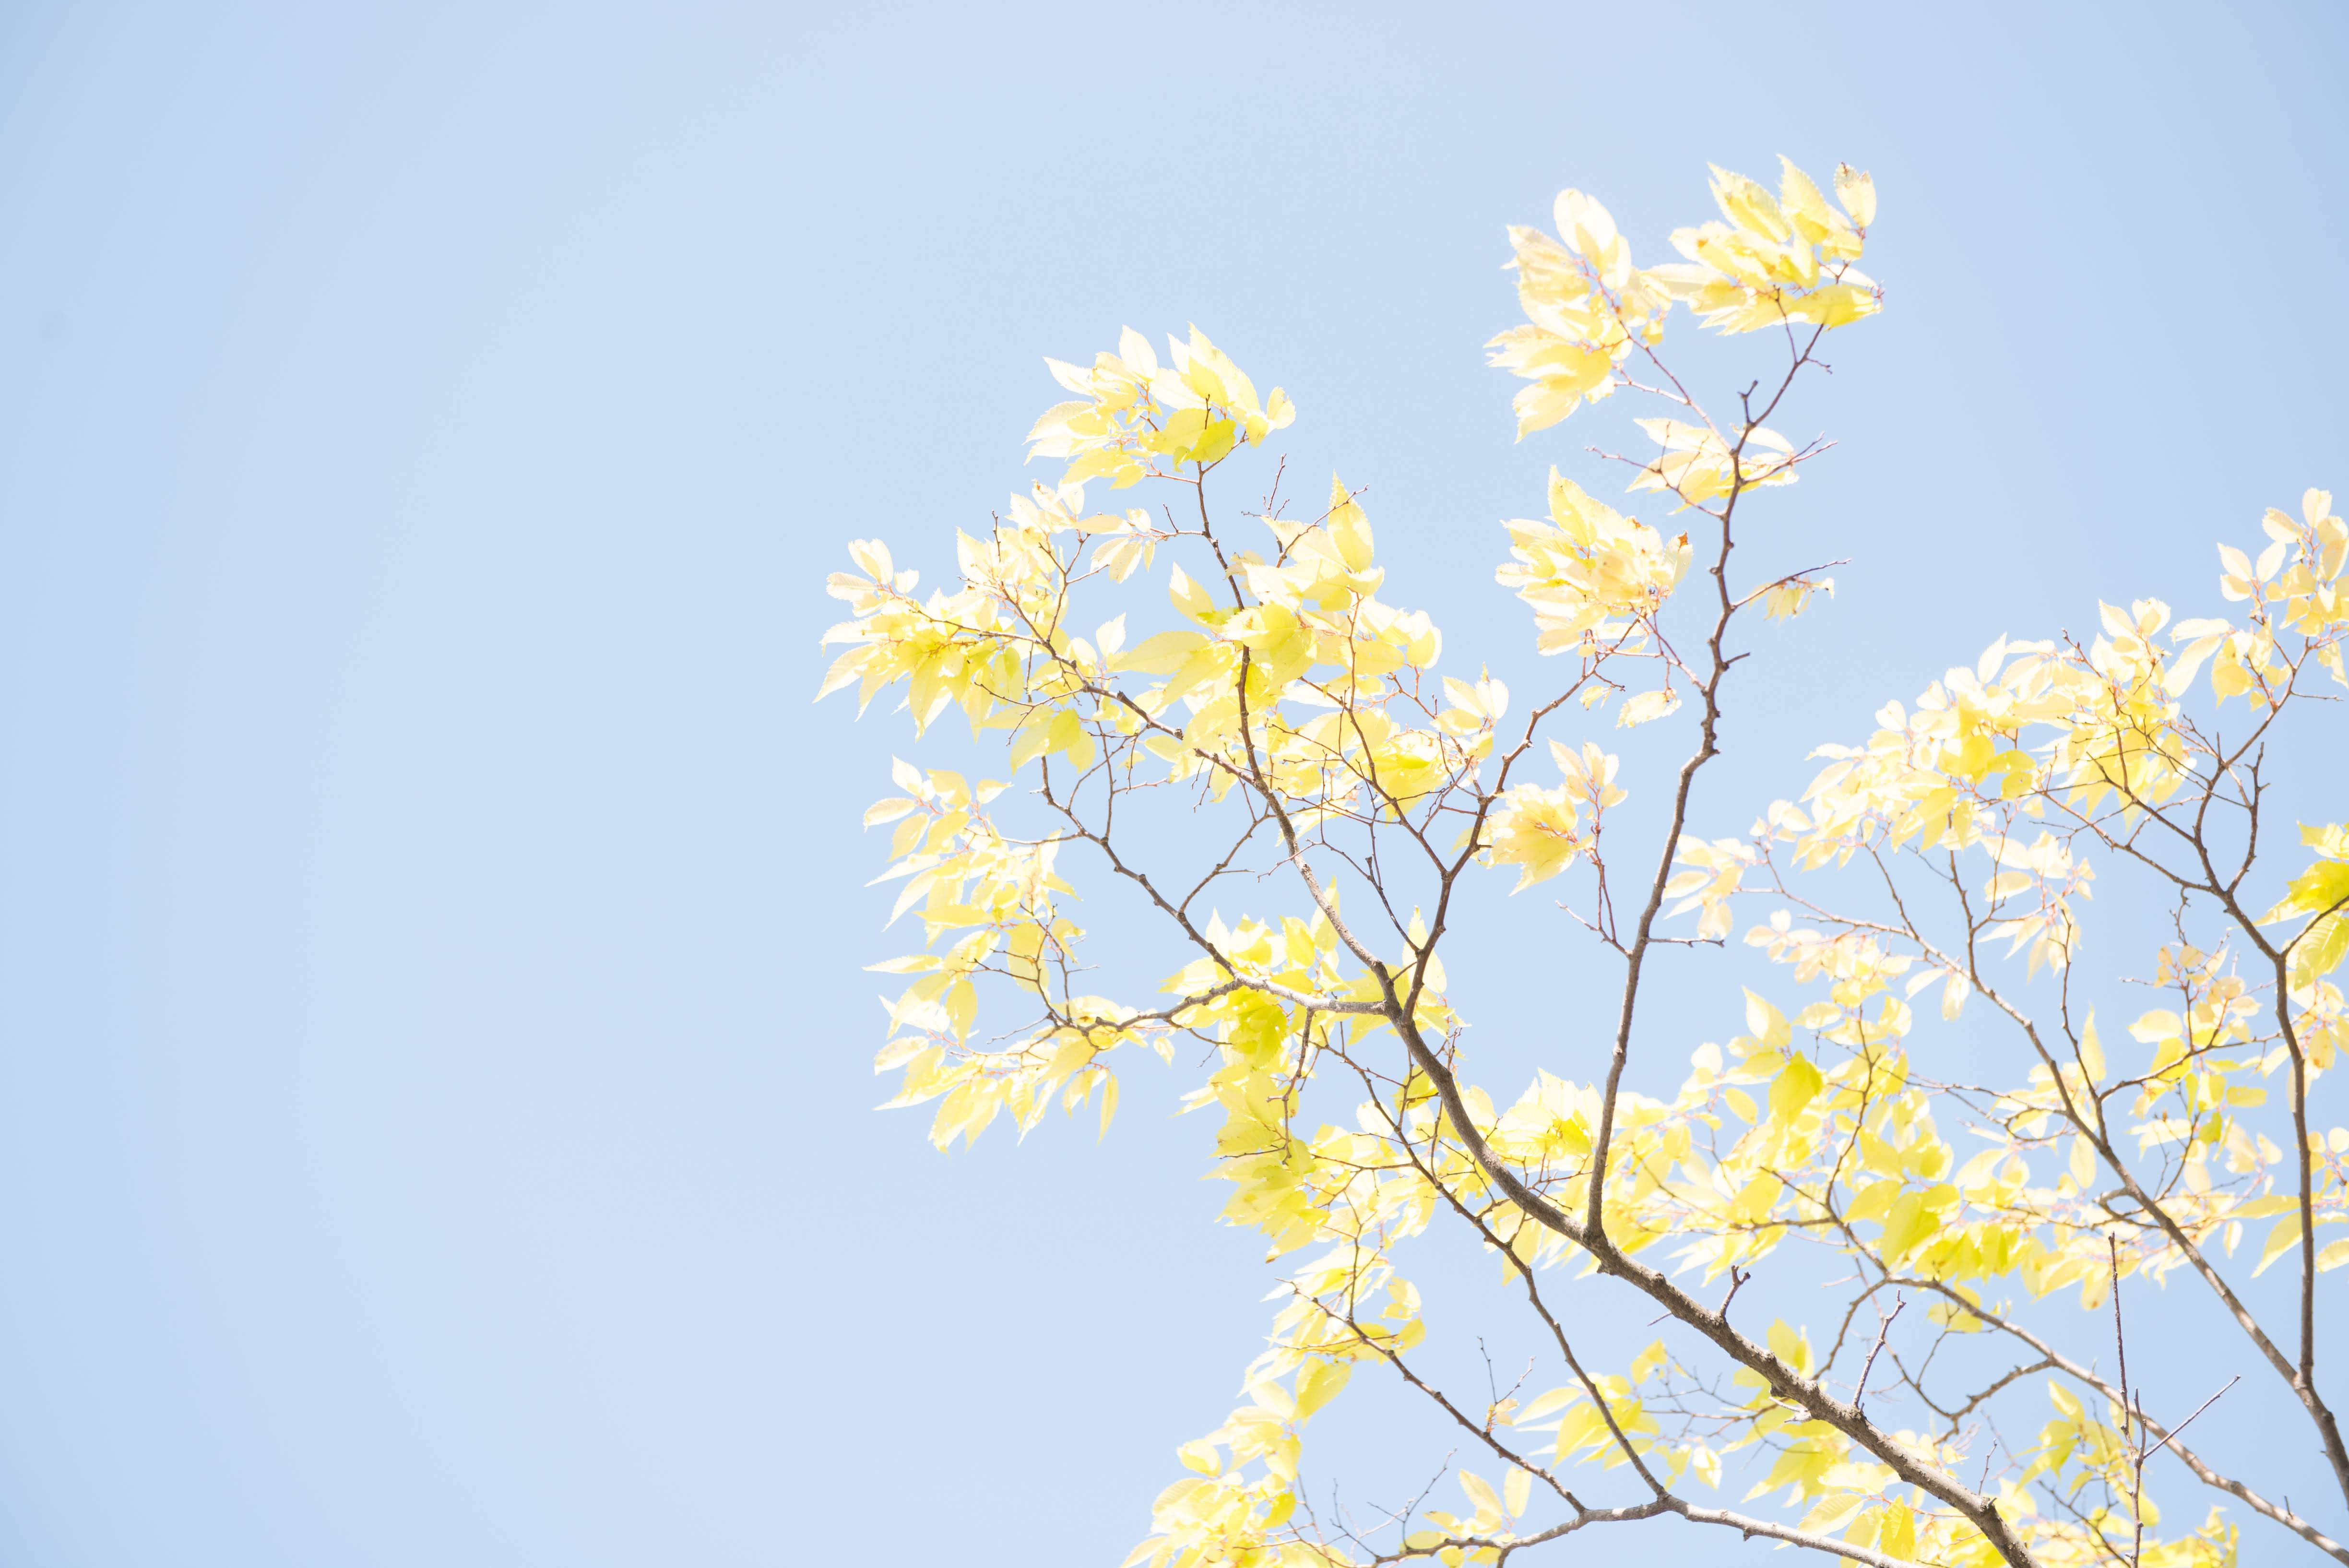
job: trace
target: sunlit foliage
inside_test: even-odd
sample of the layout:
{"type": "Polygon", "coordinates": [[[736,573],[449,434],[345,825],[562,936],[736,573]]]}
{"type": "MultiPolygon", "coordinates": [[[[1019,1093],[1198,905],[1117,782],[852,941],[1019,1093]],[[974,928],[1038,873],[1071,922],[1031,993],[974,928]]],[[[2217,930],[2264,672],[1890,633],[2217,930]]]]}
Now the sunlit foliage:
{"type": "Polygon", "coordinates": [[[921,950],[874,967],[901,977],[879,1062],[941,1147],[1093,1103],[1107,1131],[1124,1059],[1207,1060],[1185,1103],[1214,1118],[1227,1220],[1260,1232],[1285,1272],[1269,1339],[1225,1424],[1186,1443],[1130,1563],[1161,1568],[1492,1562],[1583,1530],[1671,1514],[1868,1564],[2233,1564],[2242,1509],[2345,1562],[2349,1552],[2230,1462],[2180,1440],[2188,1411],[2147,1412],[2114,1348],[2116,1293],[2154,1314],[2146,1281],[2218,1296],[2257,1376],[2282,1380],[2349,1500],[2349,1455],[2315,1375],[2322,1275],[2348,1261],[2349,1130],[2323,1125],[2315,1093],[2349,1030],[2336,972],[2349,946],[2349,826],[2261,821],[2270,744],[2344,673],[2349,533],[2322,490],[2260,520],[2256,551],[2222,545],[2213,614],[2179,618],[2156,599],[2096,607],[2094,639],[2002,639],[1847,742],[1820,746],[1816,778],[1737,834],[1700,790],[1743,635],[1833,590],[1821,567],[1741,569],[1738,526],[1825,452],[1769,428],[1831,334],[1876,316],[1882,291],[1857,269],[1877,216],[1868,176],[1839,169],[1833,197],[1789,163],[1775,189],[1715,169],[1716,218],[1669,236],[1678,260],[1644,267],[1599,201],[1566,192],[1550,232],[1509,230],[1523,320],[1486,346],[1515,376],[1521,439],[1618,393],[1653,402],[1624,492],[1662,514],[1643,522],[1554,470],[1537,518],[1508,521],[1498,575],[1558,673],[1534,702],[1443,661],[1443,633],[1388,592],[1360,493],[1337,479],[1309,518],[1274,495],[1236,517],[1210,504],[1211,477],[1297,417],[1195,327],[1159,351],[1133,329],[1087,366],[1047,362],[1068,396],[1035,421],[1029,452],[1059,471],[957,543],[957,581],[926,595],[879,541],[856,542],[824,691],[900,697],[919,734],[953,711],[1003,754],[989,781],[900,761],[867,826],[889,826],[896,916],[919,921],[921,950]],[[1440,950],[1462,904],[1555,882],[1568,892],[1557,936],[1612,950],[1622,990],[1578,1003],[1608,1054],[1592,1082],[1543,1072],[1514,1096],[1476,1086],[1440,950]],[[1366,1366],[1423,1393],[1478,1460],[1383,1530],[1313,1509],[1297,1483],[1305,1432],[1366,1366]],[[1560,1375],[1550,1389],[1487,1399],[1442,1388],[1420,1369],[1432,1323],[1404,1268],[1413,1238],[1436,1224],[1464,1226],[1492,1251],[1560,1375]],[[1724,1044],[1667,1045],[1633,1028],[1644,966],[1657,946],[1744,943],[1784,969],[1771,993],[1723,986],[1724,1044]],[[1171,949],[1158,998],[1093,995],[1070,877],[1122,880],[1155,912],[1171,949]],[[2141,965],[2150,1006],[2074,977],[2099,877],[2170,911],[2171,937],[2141,965]],[[1770,357],[1731,415],[1708,411],[1662,357],[1674,309],[1770,357]],[[1558,1299],[1593,1289],[1643,1294],[1672,1332],[1618,1371],[1585,1361],[1558,1299]],[[2033,1064],[2019,1082],[1982,1082],[1919,1030],[1918,1008],[1992,1023],[2033,1064]],[[1690,736],[1679,770],[1639,778],[1607,748],[1615,731],[1669,722],[1690,736]],[[1764,1269],[1824,1291],[1805,1321],[1767,1321],[1737,1295],[1764,1269]],[[2014,1370],[1969,1383],[1934,1357],[1956,1335],[2007,1342],[2014,1370]],[[2272,1267],[2297,1274],[2292,1322],[2262,1322],[2241,1284],[2272,1267]],[[1174,850],[1128,829],[1153,797],[1187,802],[1174,850]],[[1663,804],[1661,841],[1617,843],[1634,792],[1663,804]],[[1629,1086],[1659,1056],[1690,1066],[1669,1099],[1629,1086]],[[2022,1305],[2075,1303],[2078,1333],[2044,1333],[2022,1305]]]}

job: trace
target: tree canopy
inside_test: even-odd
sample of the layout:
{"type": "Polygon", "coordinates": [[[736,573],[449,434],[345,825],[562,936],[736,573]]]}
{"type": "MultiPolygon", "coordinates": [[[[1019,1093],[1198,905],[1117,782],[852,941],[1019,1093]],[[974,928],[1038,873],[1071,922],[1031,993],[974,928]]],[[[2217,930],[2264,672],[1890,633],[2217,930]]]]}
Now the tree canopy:
{"type": "Polygon", "coordinates": [[[2349,947],[2349,826],[2272,821],[2276,746],[2292,723],[2338,723],[2349,531],[2319,489],[2221,547],[2215,603],[2182,618],[2158,599],[2099,606],[2094,637],[1999,641],[1822,759],[1802,796],[1763,804],[1742,836],[1702,789],[1755,621],[1804,614],[1833,563],[1744,565],[1740,529],[1828,449],[1775,432],[1831,335],[1878,315],[1883,291],[1858,269],[1877,213],[1870,178],[1842,167],[1827,192],[1789,162],[1775,189],[1714,169],[1715,218],[1669,236],[1677,261],[1640,267],[1604,205],[1568,190],[1549,232],[1509,229],[1523,319],[1486,346],[1515,377],[1520,440],[1619,396],[1641,401],[1640,452],[1615,457],[1645,522],[1553,469],[1540,517],[1510,520],[1498,571],[1558,673],[1528,701],[1486,674],[1439,673],[1444,637],[1428,615],[1391,603],[1361,493],[1334,479],[1318,514],[1225,504],[1217,474],[1298,417],[1195,327],[1160,351],[1131,328],[1089,365],[1047,362],[1067,396],[1036,421],[1028,452],[1065,467],[956,544],[959,582],[925,596],[880,541],[858,541],[830,588],[851,607],[823,693],[900,694],[918,735],[954,712],[1005,754],[997,779],[902,762],[866,826],[893,825],[889,868],[924,947],[875,967],[905,978],[879,1058],[941,1147],[1093,1103],[1106,1131],[1126,1059],[1206,1060],[1185,1105],[1214,1117],[1227,1221],[1262,1232],[1284,1275],[1268,1341],[1225,1424],[1185,1444],[1129,1563],[1170,1568],[1500,1562],[1572,1534],[1672,1515],[1868,1564],[2232,1564],[2247,1511],[2340,1562],[2349,1453],[2318,1377],[2324,1273],[2348,1261],[2349,1133],[2325,1125],[2315,1096],[2349,1027],[2333,974],[2349,947]],[[1558,1070],[1499,1094],[1478,1085],[1443,952],[1466,903],[1557,882],[1557,937],[1610,952],[1620,988],[1555,1015],[1558,1070]],[[2177,1311],[2168,1281],[2220,1303],[2252,1376],[2285,1391],[2339,1493],[2297,1512],[2260,1472],[2265,1455],[2205,1453],[2185,1409],[2149,1410],[2128,1370],[2129,1315],[2177,1311]],[[1456,1490],[1371,1521],[1317,1502],[1298,1481],[1309,1423],[1343,1419],[1342,1389],[1366,1364],[1423,1397],[1457,1431],[1456,1490]],[[1414,1237],[1459,1227],[1491,1251],[1557,1384],[1465,1393],[1423,1373],[1433,1322],[1409,1274],[1414,1237]],[[1785,968],[1775,994],[1723,987],[1743,1033],[1691,1050],[1640,1027],[1658,949],[1743,944],[1785,968]],[[1164,946],[1158,997],[1094,995],[1071,877],[1122,882],[1153,911],[1164,946]],[[2077,972],[2086,901],[2094,878],[2167,911],[2168,938],[2138,959],[2151,1007],[2077,972]],[[1750,344],[1759,368],[1744,390],[1702,401],[1664,351],[1674,310],[1750,344]],[[1578,1347],[1573,1297],[1593,1290],[1643,1297],[1670,1332],[1620,1367],[1578,1347]],[[1919,1028],[1919,1011],[1986,1013],[2029,1064],[2003,1082],[1919,1028]],[[1686,732],[1678,771],[1636,778],[1607,739],[1651,724],[1686,732]],[[1633,791],[1669,802],[1660,839],[1617,827],[1633,791]],[[2246,1283],[2272,1268],[2297,1277],[2282,1314],[2246,1283]],[[1151,486],[1164,506],[1101,504],[1151,486]]]}

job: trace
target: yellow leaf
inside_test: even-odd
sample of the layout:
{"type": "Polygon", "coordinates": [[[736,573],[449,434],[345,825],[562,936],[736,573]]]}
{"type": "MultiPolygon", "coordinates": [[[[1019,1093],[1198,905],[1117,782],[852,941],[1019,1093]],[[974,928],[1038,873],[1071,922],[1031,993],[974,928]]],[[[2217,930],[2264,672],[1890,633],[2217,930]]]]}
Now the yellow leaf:
{"type": "Polygon", "coordinates": [[[1190,578],[1178,565],[1172,567],[1169,587],[1169,597],[1175,608],[1193,619],[1197,619],[1215,612],[1215,601],[1207,590],[1190,578]]]}
{"type": "Polygon", "coordinates": [[[1363,508],[1354,501],[1338,475],[1333,472],[1330,511],[1327,524],[1330,536],[1338,545],[1340,556],[1350,571],[1361,571],[1371,565],[1374,552],[1373,535],[1363,508]]]}
{"type": "Polygon", "coordinates": [[[1766,1337],[1769,1349],[1779,1360],[1798,1371],[1808,1372],[1811,1357],[1810,1347],[1806,1337],[1781,1319],[1772,1324],[1766,1337]]]}
{"type": "Polygon", "coordinates": [[[1775,1005],[1747,988],[1744,992],[1746,1026],[1764,1046],[1774,1049],[1783,1049],[1791,1042],[1791,1031],[1785,1017],[1775,1005]]]}
{"type": "Polygon", "coordinates": [[[1164,674],[1174,673],[1195,651],[1207,645],[1207,639],[1201,632],[1168,631],[1153,635],[1132,649],[1115,657],[1111,661],[1114,669],[1126,671],[1164,674]]]}
{"type": "Polygon", "coordinates": [[[1308,1417],[1329,1402],[1344,1387],[1350,1376],[1352,1363],[1345,1361],[1309,1363],[1299,1373],[1297,1380],[1296,1412],[1299,1418],[1308,1417]]]}
{"type": "Polygon", "coordinates": [[[1182,455],[1189,461],[1204,465],[1218,462],[1233,449],[1238,433],[1238,426],[1231,420],[1218,420],[1208,424],[1200,437],[1182,455]]]}
{"type": "Polygon", "coordinates": [[[1883,1232],[1879,1243],[1883,1256],[1888,1262],[1899,1260],[1938,1228],[1938,1219],[1924,1204],[1921,1195],[1913,1190],[1899,1193],[1885,1218],[1883,1232]]]}
{"type": "Polygon", "coordinates": [[[2300,1240],[2302,1230],[2300,1215],[2293,1213],[2278,1220],[2271,1229],[2263,1247],[2260,1262],[2252,1272],[2255,1277],[2271,1264],[2300,1240]]]}
{"type": "Polygon", "coordinates": [[[2101,1084],[2105,1079],[2106,1067],[2095,1022],[2094,1011],[2090,1009],[2078,1045],[2080,1061],[2091,1082],[2101,1084]]]}
{"type": "Polygon", "coordinates": [[[1831,1536],[1845,1528],[1868,1505],[1870,1499],[1864,1493],[1830,1494],[1822,1500],[1801,1521],[1799,1528],[1807,1532],[1831,1536]]]}
{"type": "Polygon", "coordinates": [[[1676,691],[1658,690],[1640,693],[1628,700],[1619,712],[1618,727],[1633,727],[1669,715],[1678,708],[1682,700],[1676,691]]]}
{"type": "Polygon", "coordinates": [[[1838,198],[1856,228],[1866,229],[1874,223],[1876,213],[1876,197],[1871,176],[1866,172],[1856,171],[1847,164],[1838,164],[1835,182],[1838,198]]]}
{"type": "Polygon", "coordinates": [[[1878,1541],[1885,1552],[1899,1559],[1909,1559],[1915,1555],[1915,1514],[1908,1505],[1898,1501],[1886,1504],[1879,1516],[1878,1541]]]}
{"type": "Polygon", "coordinates": [[[2291,951],[2292,980],[2296,985],[2304,985],[2337,968],[2349,951],[2349,919],[2337,912],[2320,917],[2293,944],[2291,951]]]}
{"type": "Polygon", "coordinates": [[[1562,1408],[1582,1396],[1582,1390],[1572,1386],[1562,1386],[1548,1390],[1515,1414],[1514,1424],[1522,1427],[1562,1408]]]}
{"type": "Polygon", "coordinates": [[[1769,1095],[1773,1118],[1783,1121],[1792,1120],[1816,1095],[1824,1083],[1823,1074],[1807,1058],[1799,1055],[1791,1059],[1774,1082],[1769,1095]]]}
{"type": "Polygon", "coordinates": [[[1689,1453],[1690,1469],[1708,1484],[1717,1490],[1720,1484],[1722,1467],[1720,1458],[1707,1445],[1698,1444],[1689,1453]]]}

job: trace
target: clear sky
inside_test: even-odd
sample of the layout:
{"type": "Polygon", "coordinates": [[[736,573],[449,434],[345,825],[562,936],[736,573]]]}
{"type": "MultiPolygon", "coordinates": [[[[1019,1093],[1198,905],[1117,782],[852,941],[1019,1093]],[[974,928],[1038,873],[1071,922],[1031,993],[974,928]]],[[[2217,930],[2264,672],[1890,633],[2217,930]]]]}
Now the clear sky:
{"type": "MultiPolygon", "coordinates": [[[[1018,439],[1055,392],[1038,363],[1195,322],[1299,406],[1292,471],[1362,483],[1400,599],[1433,607],[1462,648],[1524,661],[1495,521],[1537,506],[1542,469],[1595,435],[1512,444],[1506,379],[1477,347],[1514,317],[1501,234],[1574,183],[1606,198],[1644,256],[1705,210],[1704,165],[1872,169],[1887,313],[1852,332],[1803,420],[1845,444],[1775,510],[1795,547],[1854,558],[1735,718],[1718,831],[1803,782],[1802,755],[2006,632],[2043,636],[2148,591],[2213,614],[2211,544],[2318,483],[2349,493],[2347,12],[2338,5],[1735,6],[101,5],[12,3],[0,16],[0,1562],[10,1565],[1106,1563],[1139,1538],[1176,1443],[1215,1425],[1265,1327],[1253,1242],[1211,1226],[1202,1126],[1167,1118],[1176,1080],[1138,1077],[1108,1144],[1061,1127],[942,1160],[910,1117],[874,1115],[873,961],[897,950],[856,815],[906,741],[901,720],[809,704],[842,540],[880,533],[936,578],[951,534],[1026,483],[1018,439]]],[[[1557,931],[1495,928],[1494,952],[1537,959],[1557,931]]],[[[1656,1561],[1723,1562],[1723,1546],[1671,1539],[1656,1561]]],[[[2251,1403],[2210,1426],[2258,1444],[2251,1403]]]]}

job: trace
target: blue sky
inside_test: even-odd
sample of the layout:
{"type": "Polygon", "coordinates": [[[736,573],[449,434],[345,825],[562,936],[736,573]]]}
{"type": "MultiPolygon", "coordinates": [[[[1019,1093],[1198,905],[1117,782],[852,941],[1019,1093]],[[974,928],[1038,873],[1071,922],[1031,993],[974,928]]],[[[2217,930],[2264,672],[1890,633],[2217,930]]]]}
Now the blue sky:
{"type": "MultiPolygon", "coordinates": [[[[936,579],[951,535],[1026,483],[1018,438],[1056,393],[1038,362],[1194,322],[1299,405],[1291,472],[1363,483],[1397,597],[1434,609],[1465,656],[1526,662],[1489,566],[1550,463],[1599,434],[1512,443],[1506,380],[1477,347],[1514,317],[1501,234],[1574,183],[1607,200],[1643,256],[1704,210],[1704,164],[1871,168],[1883,206],[1868,265],[1891,292],[1803,413],[1844,445],[1776,509],[1787,548],[1853,558],[1733,719],[1718,832],[1803,781],[1802,755],[2006,633],[2087,627],[2097,601],[2156,594],[2213,614],[2211,545],[2317,483],[2345,492],[2349,14],[2329,5],[2188,7],[1358,6],[52,5],[0,12],[0,1560],[12,1564],[1097,1563],[1123,1555],[1181,1441],[1215,1425],[1264,1328],[1254,1245],[1211,1225],[1203,1127],[1168,1119],[1176,1079],[1137,1079],[1107,1144],[1067,1128],[941,1160],[909,1117],[874,1115],[872,961],[896,950],[856,816],[906,742],[902,721],[809,703],[844,539],[881,534],[936,579]]],[[[1513,905],[1488,929],[1497,976],[1565,939],[1513,905]]],[[[1719,1561],[1719,1546],[1666,1537],[1663,1561],[1719,1561]]],[[[1536,1020],[1557,998],[1517,996],[1486,1016],[1536,1020]]]]}

